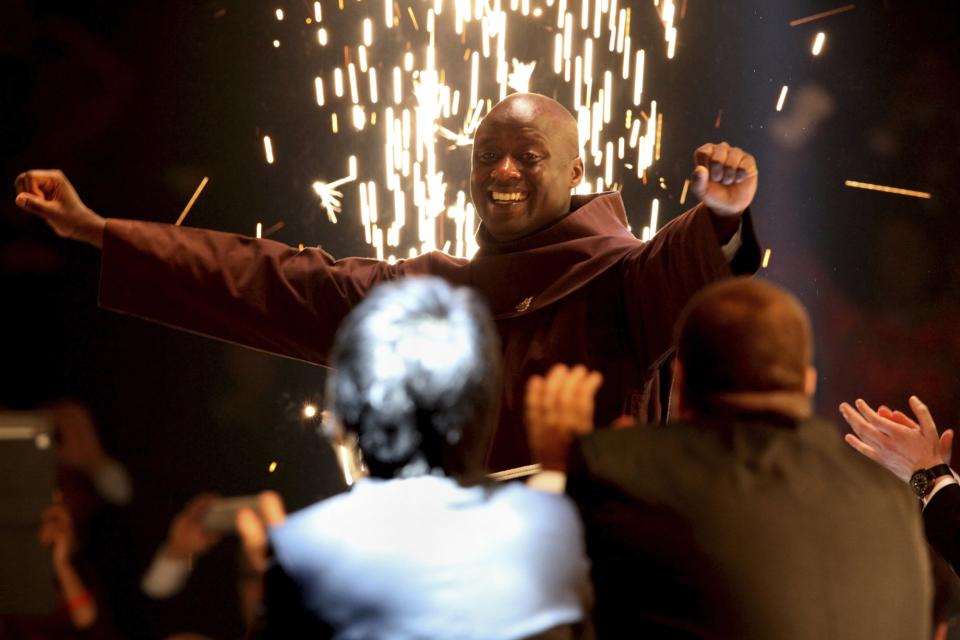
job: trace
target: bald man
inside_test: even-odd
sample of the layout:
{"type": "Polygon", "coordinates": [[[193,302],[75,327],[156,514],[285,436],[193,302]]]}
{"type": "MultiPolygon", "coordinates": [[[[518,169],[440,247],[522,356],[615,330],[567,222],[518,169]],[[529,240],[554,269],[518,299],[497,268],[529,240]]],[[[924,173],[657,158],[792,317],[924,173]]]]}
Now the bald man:
{"type": "Polygon", "coordinates": [[[597,398],[597,420],[608,423],[626,412],[644,421],[658,419],[667,388],[660,389],[658,371],[670,353],[672,324],[690,296],[708,282],[759,268],[759,249],[746,211],[757,189],[757,168],[753,156],[725,143],[704,145],[697,150],[691,189],[702,203],[663,228],[650,242],[642,243],[629,232],[623,202],[617,192],[571,197],[571,191],[584,179],[575,118],[555,100],[537,94],[514,94],[497,104],[482,121],[474,140],[471,173],[471,195],[482,222],[478,231],[479,250],[470,261],[434,252],[394,264],[362,258],[336,260],[320,249],[297,250],[275,242],[210,231],[101,217],[86,207],[60,171],[30,171],[17,177],[17,205],[44,218],[58,234],[102,247],[100,306],[277,354],[326,365],[337,326],[377,282],[427,273],[480,290],[492,309],[502,341],[504,358],[500,421],[489,439],[487,461],[494,470],[519,466],[532,461],[522,422],[524,380],[558,362],[581,362],[604,373],[605,383],[597,398]]]}

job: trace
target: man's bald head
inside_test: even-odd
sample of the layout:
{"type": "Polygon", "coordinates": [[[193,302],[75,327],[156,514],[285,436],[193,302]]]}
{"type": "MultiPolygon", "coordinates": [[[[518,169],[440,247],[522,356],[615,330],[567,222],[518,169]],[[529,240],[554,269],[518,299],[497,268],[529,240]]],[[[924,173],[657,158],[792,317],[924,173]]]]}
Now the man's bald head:
{"type": "Polygon", "coordinates": [[[540,94],[520,93],[509,96],[493,107],[480,124],[474,139],[471,173],[471,196],[488,232],[499,240],[512,240],[531,234],[557,221],[569,212],[571,191],[583,177],[583,164],[579,157],[579,142],[576,119],[557,101],[540,94]]]}
{"type": "Polygon", "coordinates": [[[545,95],[534,93],[515,93],[506,97],[495,105],[482,120],[478,128],[478,135],[486,123],[493,125],[498,121],[497,115],[508,114],[514,118],[536,120],[545,123],[549,123],[557,140],[563,144],[564,151],[572,158],[577,156],[579,152],[579,144],[578,123],[575,117],[559,102],[545,95]]]}
{"type": "Polygon", "coordinates": [[[677,357],[682,373],[681,397],[686,408],[698,412],[712,412],[724,404],[734,404],[737,398],[748,398],[754,408],[764,405],[764,397],[778,399],[776,407],[767,404],[768,408],[782,409],[799,417],[809,412],[809,397],[812,393],[812,335],[809,318],[801,303],[791,294],[766,281],[742,277],[729,279],[704,289],[692,299],[678,324],[677,357]]]}

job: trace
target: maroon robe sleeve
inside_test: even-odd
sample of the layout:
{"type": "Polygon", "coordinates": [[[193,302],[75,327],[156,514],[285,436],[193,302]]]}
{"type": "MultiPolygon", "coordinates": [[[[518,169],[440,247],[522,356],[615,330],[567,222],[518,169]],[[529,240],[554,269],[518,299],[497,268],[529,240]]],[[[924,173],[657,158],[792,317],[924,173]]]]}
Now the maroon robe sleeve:
{"type": "Polygon", "coordinates": [[[374,284],[396,277],[399,273],[416,271],[372,259],[352,258],[337,261],[320,249],[299,250],[271,240],[260,240],[223,232],[123,220],[109,220],[104,234],[99,300],[102,307],[150,319],[170,326],[313,363],[327,364],[335,332],[343,318],[374,284]]]}
{"type": "Polygon", "coordinates": [[[636,355],[648,371],[658,367],[673,348],[675,323],[689,300],[696,292],[712,282],[734,275],[754,273],[759,267],[760,253],[749,211],[744,213],[741,232],[742,246],[730,263],[723,255],[708,210],[701,204],[661,228],[651,240],[631,252],[623,262],[623,284],[627,327],[636,355]]]}

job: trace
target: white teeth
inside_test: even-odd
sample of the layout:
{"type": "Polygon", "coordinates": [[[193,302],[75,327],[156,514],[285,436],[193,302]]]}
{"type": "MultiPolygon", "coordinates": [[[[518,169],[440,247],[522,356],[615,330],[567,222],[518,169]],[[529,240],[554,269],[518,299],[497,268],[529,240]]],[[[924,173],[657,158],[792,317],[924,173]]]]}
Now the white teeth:
{"type": "Polygon", "coordinates": [[[502,202],[517,201],[521,201],[526,199],[527,195],[526,193],[514,192],[490,192],[494,201],[502,202]]]}

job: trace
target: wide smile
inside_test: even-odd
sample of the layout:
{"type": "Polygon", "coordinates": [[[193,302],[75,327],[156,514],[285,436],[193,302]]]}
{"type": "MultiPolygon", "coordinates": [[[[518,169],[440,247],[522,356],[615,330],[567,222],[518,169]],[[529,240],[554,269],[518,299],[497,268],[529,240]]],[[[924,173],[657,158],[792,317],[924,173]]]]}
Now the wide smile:
{"type": "Polygon", "coordinates": [[[495,205],[511,205],[526,201],[529,195],[529,192],[511,191],[496,191],[492,190],[487,192],[489,198],[495,205]]]}

